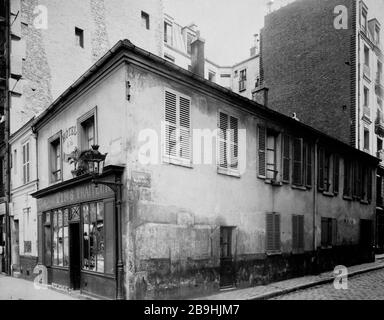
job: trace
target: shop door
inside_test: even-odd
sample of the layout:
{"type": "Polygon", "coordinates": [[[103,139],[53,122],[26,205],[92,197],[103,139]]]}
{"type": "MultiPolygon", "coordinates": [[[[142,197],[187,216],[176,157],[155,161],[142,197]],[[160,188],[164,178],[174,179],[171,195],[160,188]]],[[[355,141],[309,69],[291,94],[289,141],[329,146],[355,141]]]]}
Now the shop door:
{"type": "Polygon", "coordinates": [[[233,228],[226,227],[222,227],[220,231],[220,285],[222,288],[229,287],[233,286],[234,282],[234,264],[232,252],[233,252],[232,236],[233,232],[233,228]]]}
{"type": "Polygon", "coordinates": [[[69,238],[70,252],[70,275],[71,289],[75,290],[79,290],[80,288],[81,267],[80,252],[80,223],[74,223],[69,225],[69,232],[70,240],[69,238]]]}

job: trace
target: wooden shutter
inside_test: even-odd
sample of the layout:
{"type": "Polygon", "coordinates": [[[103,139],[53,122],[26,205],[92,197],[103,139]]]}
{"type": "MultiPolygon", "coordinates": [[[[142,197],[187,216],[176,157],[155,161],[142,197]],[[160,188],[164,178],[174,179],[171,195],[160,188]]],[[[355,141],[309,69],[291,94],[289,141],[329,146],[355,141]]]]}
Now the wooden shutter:
{"type": "Polygon", "coordinates": [[[274,251],[280,251],[281,249],[281,244],[280,227],[280,215],[278,214],[274,214],[274,251]]]}
{"type": "Polygon", "coordinates": [[[294,250],[298,249],[298,216],[294,215],[292,217],[292,249],[294,250]]]}
{"type": "Polygon", "coordinates": [[[266,250],[269,252],[274,251],[274,214],[272,213],[267,213],[266,218],[266,250]]]}
{"type": "Polygon", "coordinates": [[[265,178],[266,178],[266,128],[263,126],[258,126],[258,172],[260,177],[265,178]]]}
{"type": "Polygon", "coordinates": [[[303,170],[303,139],[295,138],[293,144],[293,184],[297,186],[302,186],[303,184],[303,174],[302,176],[303,170]]]}
{"type": "Polygon", "coordinates": [[[333,170],[334,168],[333,179],[333,191],[336,195],[337,194],[339,193],[339,189],[340,171],[340,160],[339,156],[335,154],[334,157],[334,163],[333,170]]]}
{"type": "Polygon", "coordinates": [[[284,134],[282,137],[283,147],[283,159],[282,163],[283,167],[282,174],[282,178],[283,182],[289,183],[290,181],[290,138],[289,136],[284,134]]]}
{"type": "Polygon", "coordinates": [[[165,91],[165,149],[165,156],[172,156],[176,157],[177,155],[176,147],[177,141],[177,98],[176,94],[172,93],[168,91],[165,91]]]}
{"type": "Polygon", "coordinates": [[[332,237],[331,243],[334,247],[337,243],[337,235],[338,223],[336,219],[331,219],[331,223],[332,237]]]}
{"type": "Polygon", "coordinates": [[[351,194],[351,165],[350,161],[345,158],[344,159],[344,196],[350,196],[351,194]]]}
{"type": "Polygon", "coordinates": [[[180,105],[179,112],[179,117],[180,139],[180,152],[179,156],[184,159],[189,160],[191,159],[191,137],[190,132],[191,128],[190,123],[190,111],[191,103],[190,99],[184,97],[180,97],[179,101],[180,105]]]}
{"type": "Polygon", "coordinates": [[[228,115],[224,113],[220,112],[219,115],[219,166],[222,168],[228,168],[228,160],[227,156],[228,152],[228,130],[229,126],[228,115]]]}
{"type": "Polygon", "coordinates": [[[306,186],[308,187],[312,187],[312,149],[310,144],[308,143],[307,143],[306,162],[306,186]]]}
{"type": "Polygon", "coordinates": [[[239,149],[238,140],[238,119],[233,117],[230,117],[230,166],[233,170],[238,168],[238,151],[239,153],[238,147],[239,149]]]}
{"type": "Polygon", "coordinates": [[[373,183],[372,178],[372,170],[369,168],[367,168],[367,201],[370,202],[372,201],[372,187],[373,183]]]}
{"type": "Polygon", "coordinates": [[[318,187],[319,191],[324,191],[324,167],[325,155],[324,148],[320,147],[318,151],[318,187]]]}
{"type": "Polygon", "coordinates": [[[298,249],[300,250],[304,250],[304,216],[298,216],[298,249]]]}
{"type": "Polygon", "coordinates": [[[327,246],[328,236],[328,219],[324,218],[322,218],[321,223],[321,245],[323,246],[327,246]]]}

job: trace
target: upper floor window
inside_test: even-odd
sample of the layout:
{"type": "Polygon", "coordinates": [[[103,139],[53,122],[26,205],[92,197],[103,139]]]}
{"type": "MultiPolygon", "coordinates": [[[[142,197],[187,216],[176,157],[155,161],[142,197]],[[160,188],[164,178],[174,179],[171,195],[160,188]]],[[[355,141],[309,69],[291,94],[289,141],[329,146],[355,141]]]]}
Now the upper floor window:
{"type": "Polygon", "coordinates": [[[215,82],[216,80],[216,73],[212,71],[209,71],[208,76],[208,80],[212,82],[215,82]]]}
{"type": "Polygon", "coordinates": [[[245,91],[246,89],[247,73],[247,69],[244,69],[240,71],[239,82],[239,92],[245,91]]]}
{"type": "Polygon", "coordinates": [[[81,150],[88,150],[92,148],[92,146],[97,144],[96,137],[96,121],[95,110],[91,110],[91,111],[82,117],[78,120],[80,131],[79,133],[81,150]]]}
{"type": "Polygon", "coordinates": [[[164,42],[172,46],[173,44],[172,28],[172,24],[169,23],[165,21],[164,24],[164,42]]]}
{"type": "Polygon", "coordinates": [[[29,142],[28,142],[24,144],[22,148],[23,148],[23,184],[26,184],[30,182],[30,146],[29,142]]]}
{"type": "Polygon", "coordinates": [[[81,29],[77,27],[75,27],[75,32],[76,46],[78,46],[82,48],[84,48],[84,30],[81,29]]]}
{"type": "Polygon", "coordinates": [[[367,13],[365,9],[363,9],[362,12],[361,26],[364,31],[368,30],[367,29],[367,13]]]}
{"type": "Polygon", "coordinates": [[[364,46],[364,62],[365,66],[369,67],[370,65],[370,51],[368,47],[366,46],[364,46]]]}
{"type": "Polygon", "coordinates": [[[324,247],[329,247],[333,246],[337,244],[337,220],[332,218],[322,218],[321,221],[321,246],[324,247]]]}
{"type": "Polygon", "coordinates": [[[266,167],[267,165],[267,179],[274,180],[278,179],[277,178],[278,173],[277,166],[277,139],[278,135],[275,131],[267,130],[267,152],[266,156],[267,160],[266,167]]]}
{"type": "MultiPolygon", "coordinates": [[[[167,54],[164,54],[164,58],[169,61],[173,63],[175,63],[175,58],[167,54]]],[[[189,71],[191,71],[190,69],[189,71]]]]}
{"type": "Polygon", "coordinates": [[[369,151],[370,149],[370,132],[368,128],[364,128],[364,150],[369,151]]]}
{"type": "Polygon", "coordinates": [[[141,17],[142,25],[145,29],[149,30],[150,28],[150,18],[149,14],[145,13],[147,12],[142,11],[141,13],[141,17]]]}
{"type": "Polygon", "coordinates": [[[238,162],[239,158],[239,123],[238,119],[223,112],[220,112],[219,115],[219,154],[219,167],[223,169],[238,170],[239,164],[238,162]]]}
{"type": "Polygon", "coordinates": [[[328,152],[322,147],[320,147],[318,151],[318,187],[319,191],[328,192],[332,191],[331,190],[330,188],[332,184],[331,183],[332,179],[331,174],[331,154],[328,152]]]}
{"type": "Polygon", "coordinates": [[[375,39],[376,43],[380,43],[380,28],[376,27],[375,30],[375,39]]]}
{"type": "Polygon", "coordinates": [[[49,148],[50,146],[49,154],[50,160],[49,164],[50,176],[50,183],[54,183],[58,182],[62,180],[62,166],[61,137],[61,133],[58,133],[49,140],[49,148]]]}
{"type": "Polygon", "coordinates": [[[164,97],[165,105],[165,119],[164,156],[166,160],[176,164],[185,164],[190,165],[192,152],[191,141],[191,128],[190,119],[191,99],[188,97],[168,89],[165,92],[165,99],[164,97]]]}
{"type": "Polygon", "coordinates": [[[364,100],[364,107],[369,107],[369,89],[366,87],[364,87],[364,92],[363,90],[364,98],[363,96],[364,100]]]}

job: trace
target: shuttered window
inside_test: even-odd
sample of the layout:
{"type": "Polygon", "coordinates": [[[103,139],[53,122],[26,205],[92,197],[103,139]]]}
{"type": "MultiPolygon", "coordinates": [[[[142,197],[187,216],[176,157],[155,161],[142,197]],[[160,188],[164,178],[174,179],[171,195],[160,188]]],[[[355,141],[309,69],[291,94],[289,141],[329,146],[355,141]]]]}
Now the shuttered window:
{"type": "Polygon", "coordinates": [[[324,170],[325,152],[324,148],[320,147],[318,150],[318,190],[320,191],[324,191],[324,170]]]}
{"type": "Polygon", "coordinates": [[[292,218],[292,248],[294,252],[301,251],[305,250],[304,249],[304,216],[300,215],[293,215],[292,218]]]}
{"type": "Polygon", "coordinates": [[[23,145],[23,184],[26,184],[30,182],[30,145],[28,141],[27,143],[23,145]]]}
{"type": "Polygon", "coordinates": [[[258,126],[258,171],[259,177],[264,178],[266,178],[266,127],[262,126],[258,126]]]}
{"type": "Polygon", "coordinates": [[[239,126],[238,119],[222,112],[220,112],[218,121],[219,133],[219,167],[225,169],[238,170],[239,146],[239,126]]]}
{"type": "Polygon", "coordinates": [[[334,159],[333,168],[333,192],[336,194],[340,193],[339,192],[339,188],[340,170],[340,159],[338,155],[334,155],[333,161],[334,159]]]}
{"type": "Polygon", "coordinates": [[[350,161],[346,159],[344,161],[344,196],[349,197],[353,196],[352,195],[352,166],[350,161]]]}
{"type": "Polygon", "coordinates": [[[303,184],[303,139],[297,138],[295,138],[293,142],[293,184],[297,186],[302,186],[303,184]]]}
{"type": "Polygon", "coordinates": [[[266,250],[269,254],[270,253],[280,252],[281,248],[281,244],[280,235],[281,232],[280,227],[280,214],[274,213],[268,213],[266,216],[266,250]]]}
{"type": "Polygon", "coordinates": [[[290,182],[290,165],[291,161],[290,154],[290,138],[289,136],[284,134],[282,137],[283,148],[282,157],[283,159],[282,164],[283,168],[282,173],[282,178],[283,182],[288,183],[290,182]]]}
{"type": "Polygon", "coordinates": [[[355,161],[353,164],[353,192],[352,194],[354,198],[359,199],[361,196],[361,183],[362,173],[359,165],[358,162],[355,161]]]}
{"type": "Polygon", "coordinates": [[[324,247],[328,247],[333,246],[337,244],[337,221],[336,219],[328,218],[322,218],[321,223],[321,246],[324,247]]]}
{"type": "Polygon", "coordinates": [[[305,158],[304,156],[305,162],[305,183],[307,187],[312,187],[312,148],[310,144],[308,143],[304,145],[306,146],[305,150],[305,158]]]}
{"type": "Polygon", "coordinates": [[[166,90],[165,95],[165,156],[171,158],[190,161],[192,152],[191,141],[191,126],[190,122],[191,102],[190,98],[181,95],[172,91],[166,90]]]}

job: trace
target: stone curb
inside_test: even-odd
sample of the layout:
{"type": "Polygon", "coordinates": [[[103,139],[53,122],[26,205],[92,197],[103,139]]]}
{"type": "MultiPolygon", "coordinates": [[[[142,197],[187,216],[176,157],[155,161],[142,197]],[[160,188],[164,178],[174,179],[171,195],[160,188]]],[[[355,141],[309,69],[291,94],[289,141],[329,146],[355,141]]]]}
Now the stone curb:
{"type": "MultiPolygon", "coordinates": [[[[321,279],[308,283],[291,288],[282,289],[277,291],[248,298],[245,300],[266,300],[283,295],[298,291],[325,284],[333,282],[335,278],[333,277],[328,277],[330,278],[321,279]]],[[[348,274],[348,278],[352,277],[369,272],[378,270],[384,268],[384,264],[380,265],[366,268],[361,270],[357,270],[348,274]]]]}

